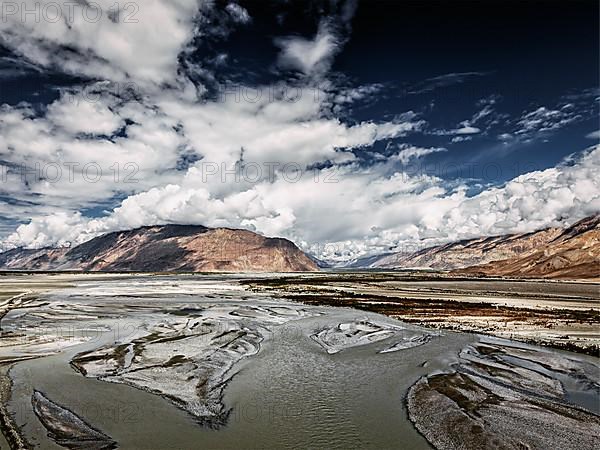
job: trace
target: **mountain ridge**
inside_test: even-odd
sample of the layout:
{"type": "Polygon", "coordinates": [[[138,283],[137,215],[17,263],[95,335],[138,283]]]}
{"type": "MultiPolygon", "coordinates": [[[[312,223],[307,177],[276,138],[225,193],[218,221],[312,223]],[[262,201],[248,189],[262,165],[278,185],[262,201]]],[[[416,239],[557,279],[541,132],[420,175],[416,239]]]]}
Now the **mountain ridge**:
{"type": "MultiPolygon", "coordinates": [[[[142,226],[135,229],[108,233],[71,248],[14,249],[0,254],[0,270],[58,271],[63,270],[113,272],[291,272],[316,271],[329,266],[313,256],[305,254],[291,241],[281,238],[269,238],[247,230],[228,228],[210,228],[199,225],[172,225],[142,226]]],[[[345,267],[356,269],[422,269],[439,270],[462,275],[557,278],[600,278],[600,214],[594,214],[565,228],[551,227],[531,232],[473,238],[426,248],[410,253],[390,253],[363,258],[345,267]]]]}
{"type": "Polygon", "coordinates": [[[530,277],[541,278],[585,278],[600,279],[600,215],[587,217],[567,228],[543,248],[533,250],[515,258],[500,260],[457,270],[456,273],[463,274],[490,276],[530,277]]]}
{"type": "MultiPolygon", "coordinates": [[[[599,243],[596,238],[600,224],[600,213],[585,218],[565,228],[552,227],[525,233],[517,233],[468,239],[425,248],[414,252],[386,254],[374,259],[370,258],[368,266],[361,266],[365,268],[392,269],[408,269],[415,268],[449,271],[466,274],[518,276],[564,277],[571,276],[587,278],[596,278],[600,277],[594,266],[600,262],[597,256],[599,243]],[[515,261],[536,254],[541,248],[555,256],[556,274],[549,269],[543,270],[518,268],[509,269],[510,264],[506,262],[502,265],[503,269],[493,270],[498,261],[515,261]],[[569,254],[560,263],[556,254],[569,249],[569,254]],[[569,266],[586,264],[571,272],[569,266]],[[589,254],[590,244],[595,249],[589,254]],[[556,246],[561,247],[553,250],[556,246]]],[[[535,261],[541,261],[541,256],[537,255],[535,261]]],[[[534,264],[534,260],[528,262],[534,264]]]]}
{"type": "Polygon", "coordinates": [[[14,249],[0,254],[0,268],[7,270],[71,270],[113,272],[251,272],[289,272],[318,270],[316,264],[291,241],[281,238],[269,238],[250,231],[230,228],[210,228],[198,225],[156,225],[108,233],[71,248],[14,249]]]}

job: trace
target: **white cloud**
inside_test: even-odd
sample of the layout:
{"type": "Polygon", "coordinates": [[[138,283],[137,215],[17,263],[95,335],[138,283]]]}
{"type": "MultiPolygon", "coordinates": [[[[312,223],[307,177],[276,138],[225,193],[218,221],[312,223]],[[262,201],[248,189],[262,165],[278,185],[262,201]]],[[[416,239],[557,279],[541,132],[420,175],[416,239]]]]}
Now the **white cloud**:
{"type": "Polygon", "coordinates": [[[374,84],[370,84],[342,90],[335,97],[334,101],[341,104],[346,103],[352,103],[356,101],[361,100],[372,97],[381,92],[384,87],[381,83],[375,83],[374,84]]]}
{"type": "Polygon", "coordinates": [[[570,222],[600,211],[600,146],[596,146],[574,161],[568,161],[554,168],[524,174],[512,180],[502,187],[488,189],[473,197],[464,199],[457,207],[442,216],[435,228],[444,231],[444,236],[450,240],[486,235],[502,234],[509,232],[526,232],[552,225],[557,225],[566,219],[570,222]]]}
{"type": "MultiPolygon", "coordinates": [[[[236,3],[229,2],[221,12],[213,13],[214,3],[197,0],[148,0],[136,10],[123,10],[115,17],[114,2],[100,1],[91,6],[77,5],[70,21],[21,20],[21,10],[0,23],[1,43],[36,64],[74,74],[115,81],[118,92],[112,92],[114,86],[98,83],[65,94],[41,114],[24,105],[0,109],[0,152],[9,172],[9,183],[3,183],[2,193],[12,199],[0,205],[0,215],[13,220],[71,213],[89,208],[107,207],[121,198],[180,183],[187,167],[198,160],[230,167],[244,156],[248,161],[260,163],[297,164],[303,168],[312,164],[345,163],[354,159],[352,149],[372,145],[375,141],[404,135],[420,126],[407,119],[378,124],[366,122],[349,126],[323,112],[333,103],[325,92],[317,100],[305,90],[302,98],[294,102],[265,98],[260,101],[199,102],[191,85],[178,70],[178,56],[193,38],[213,33],[222,36],[231,22],[248,23],[251,19],[247,11],[236,3]],[[99,167],[103,174],[92,183],[84,179],[84,168],[90,164],[99,167]],[[62,176],[53,182],[46,178],[48,167],[62,169],[62,176]],[[122,95],[123,81],[132,82],[136,96],[122,95]],[[98,20],[88,21],[82,16],[98,5],[98,20]],[[125,182],[133,163],[135,184],[125,182]],[[24,177],[19,172],[22,167],[29,173],[24,177]]],[[[335,38],[323,21],[307,64],[321,67],[328,57],[326,49],[335,38]]],[[[219,199],[241,188],[214,181],[209,188],[211,198],[219,199]]],[[[329,19],[333,30],[337,21],[347,27],[356,3],[348,2],[342,9],[340,17],[329,19]]],[[[44,11],[54,3],[25,1],[18,8],[44,11]]],[[[293,55],[295,43],[288,41],[293,55]]]]}
{"type": "Polygon", "coordinates": [[[468,135],[480,133],[481,129],[467,125],[464,126],[455,130],[453,130],[453,134],[460,135],[468,135]]]}
{"type": "Polygon", "coordinates": [[[526,140],[530,140],[539,136],[562,128],[569,124],[581,119],[581,116],[574,110],[573,105],[568,104],[558,109],[550,109],[542,106],[532,111],[526,113],[518,120],[516,129],[514,134],[526,140]]]}
{"type": "MultiPolygon", "coordinates": [[[[463,121],[458,128],[453,129],[449,130],[443,129],[434,130],[433,134],[437,135],[446,136],[450,135],[451,136],[468,137],[480,133],[481,131],[479,128],[471,126],[468,121],[463,121]]],[[[452,142],[457,142],[460,140],[454,140],[453,138],[452,142]]]]}
{"type": "Polygon", "coordinates": [[[275,39],[275,44],[281,48],[281,52],[279,58],[279,66],[286,68],[295,69],[300,71],[307,75],[314,75],[326,72],[329,68],[334,56],[341,47],[341,43],[331,30],[327,22],[323,21],[320,25],[316,35],[312,40],[297,36],[292,36],[275,39]]]}
{"type": "Polygon", "coordinates": [[[451,139],[452,144],[453,143],[455,143],[462,142],[472,140],[472,137],[470,136],[456,136],[451,139]]]}
{"type": "Polygon", "coordinates": [[[226,11],[230,14],[234,21],[242,24],[246,24],[251,23],[252,19],[246,9],[236,3],[229,3],[226,7],[226,11]]]}
{"type": "Polygon", "coordinates": [[[298,179],[285,178],[281,170],[276,170],[273,180],[263,179],[255,183],[232,182],[220,193],[212,182],[203,182],[202,166],[191,167],[179,182],[155,188],[129,197],[106,217],[95,219],[84,218],[78,213],[41,216],[22,226],[6,240],[5,245],[45,245],[69,242],[80,242],[102,232],[160,223],[199,223],[211,226],[227,226],[249,228],[266,234],[289,237],[320,257],[339,260],[387,251],[390,247],[420,244],[427,245],[484,235],[531,231],[547,226],[569,223],[600,210],[600,145],[578,157],[568,160],[556,167],[519,176],[501,187],[491,188],[471,197],[466,195],[466,186],[451,187],[444,181],[435,177],[397,172],[382,176],[389,168],[389,160],[368,168],[352,163],[304,174],[298,179]],[[58,226],[61,221],[69,225],[64,227],[58,226]]]}
{"type": "Polygon", "coordinates": [[[448,151],[444,148],[426,148],[404,145],[400,146],[401,150],[395,157],[402,162],[402,164],[406,165],[413,159],[417,159],[430,154],[448,151]]]}
{"type": "MultiPolygon", "coordinates": [[[[86,102],[84,97],[68,93],[49,106],[45,115],[38,115],[25,106],[3,108],[0,112],[0,153],[9,164],[50,169],[52,176],[56,165],[62,170],[62,176],[50,181],[43,176],[20,177],[18,173],[11,173],[3,188],[17,204],[0,204],[0,214],[16,221],[28,216],[33,219],[25,234],[17,234],[7,241],[8,245],[52,245],[70,241],[78,242],[90,236],[89,223],[98,231],[157,222],[187,222],[248,227],[271,233],[288,232],[297,214],[282,204],[264,204],[262,189],[270,189],[268,165],[280,171],[287,165],[303,172],[318,164],[347,164],[355,159],[353,149],[371,146],[377,141],[395,138],[419,129],[423,122],[409,114],[385,123],[364,122],[350,126],[334,118],[324,118],[321,110],[331,104],[328,95],[305,90],[300,98],[290,101],[265,97],[257,101],[239,101],[233,96],[217,102],[192,102],[185,94],[175,90],[164,90],[145,98],[144,102],[123,99],[99,90],[92,103],[86,102]],[[98,205],[111,205],[116,197],[127,198],[111,219],[91,221],[77,212],[98,205]],[[221,176],[242,161],[249,165],[259,165],[264,173],[255,180],[232,181],[231,175],[221,176]],[[44,216],[75,214],[82,227],[68,226],[68,238],[53,224],[47,231],[44,216]],[[103,175],[91,181],[85,175],[87,165],[97,166],[103,175]],[[219,173],[203,181],[201,174],[216,167],[219,173]],[[260,191],[254,189],[257,183],[265,183],[260,191]]],[[[97,170],[92,166],[91,174],[94,179],[97,170]]]]}
{"type": "Polygon", "coordinates": [[[124,122],[119,116],[113,113],[107,105],[94,101],[87,101],[81,98],[75,96],[65,95],[61,100],[50,105],[47,117],[51,122],[63,128],[68,132],[74,134],[83,133],[99,135],[111,135],[123,126],[124,122]]]}
{"type": "Polygon", "coordinates": [[[115,196],[125,196],[170,181],[175,174],[180,154],[185,150],[186,139],[176,131],[177,122],[152,108],[133,102],[118,105],[112,96],[101,96],[92,105],[79,97],[65,96],[50,105],[45,116],[39,116],[26,106],[0,107],[0,154],[6,166],[0,186],[3,195],[11,198],[11,203],[0,203],[0,213],[3,217],[18,220],[60,210],[73,211],[107,202],[115,196]],[[89,135],[103,134],[110,135],[122,126],[126,117],[132,122],[123,133],[110,138],[89,135]]]}
{"type": "MultiPolygon", "coordinates": [[[[11,200],[0,203],[0,215],[16,221],[29,219],[3,242],[4,247],[76,244],[108,231],[161,223],[188,223],[249,228],[269,235],[287,236],[320,256],[335,260],[385,251],[396,245],[424,240],[431,243],[514,230],[525,231],[566,220],[571,221],[600,209],[599,147],[568,163],[517,178],[504,185],[468,198],[466,186],[456,186],[433,176],[408,174],[394,167],[445,149],[403,145],[396,156],[367,164],[357,158],[355,150],[421,130],[426,123],[411,112],[382,123],[367,121],[349,124],[335,117],[335,107],[375,93],[379,86],[341,92],[308,89],[302,84],[300,97],[288,102],[278,89],[292,86],[261,86],[262,96],[253,100],[230,96],[221,101],[199,100],[191,83],[178,70],[178,56],[191,39],[209,33],[199,18],[215,3],[196,0],[149,0],[140,5],[139,23],[114,22],[106,14],[96,24],[75,19],[70,28],[64,23],[42,23],[35,27],[12,18],[0,25],[1,43],[39,65],[56,67],[64,72],[116,81],[131,80],[143,88],[134,96],[113,94],[105,84],[94,85],[94,101],[86,100],[81,92],[66,93],[41,113],[26,105],[0,107],[0,155],[12,183],[2,183],[2,194],[11,200]],[[25,179],[14,172],[16,166],[64,167],[64,163],[77,163],[72,180],[66,171],[56,182],[44,177],[25,179]],[[243,168],[258,166],[262,171],[258,177],[236,179],[231,171],[237,164],[243,168]],[[83,166],[93,163],[101,167],[103,176],[92,182],[84,178],[83,166]],[[82,212],[89,208],[108,208],[101,217],[89,218],[82,212]],[[136,183],[128,183],[126,166],[134,163],[136,183]],[[294,170],[300,171],[301,179],[295,179],[294,170]]],[[[343,41],[332,21],[323,21],[314,39],[289,36],[278,40],[281,66],[308,74],[307,80],[323,79],[343,41]]],[[[533,134],[575,117],[569,108],[526,113],[520,126],[533,134]]],[[[465,139],[480,132],[474,118],[443,134],[465,139]]],[[[482,74],[452,74],[429,80],[432,89],[482,74]]],[[[231,2],[222,13],[237,23],[248,23],[247,11],[231,2]]],[[[341,20],[347,27],[355,4],[351,1],[341,20]]],[[[107,10],[114,2],[103,0],[100,4],[107,10]]]]}
{"type": "Polygon", "coordinates": [[[598,130],[593,132],[592,132],[586,135],[586,138],[591,139],[600,140],[600,130],[598,130]]]}
{"type": "Polygon", "coordinates": [[[57,68],[68,73],[121,82],[130,78],[141,84],[173,83],[177,76],[177,56],[194,34],[195,18],[202,8],[208,8],[212,3],[201,0],[146,0],[141,3],[127,3],[115,18],[115,2],[111,0],[99,0],[89,3],[57,3],[51,0],[25,0],[14,4],[17,11],[4,14],[0,26],[0,43],[38,65],[57,68]],[[24,11],[38,11],[37,16],[33,14],[24,15],[24,11]]]}

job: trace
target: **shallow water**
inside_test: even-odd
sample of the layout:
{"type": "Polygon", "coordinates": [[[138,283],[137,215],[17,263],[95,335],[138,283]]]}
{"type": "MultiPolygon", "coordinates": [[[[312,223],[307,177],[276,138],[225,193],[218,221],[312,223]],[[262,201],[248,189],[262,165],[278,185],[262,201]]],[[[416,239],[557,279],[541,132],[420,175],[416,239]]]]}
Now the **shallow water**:
{"type": "MultiPolygon", "coordinates": [[[[448,368],[462,348],[478,339],[476,335],[445,332],[422,346],[383,354],[377,353],[396,342],[392,338],[352,348],[330,355],[309,336],[325,327],[366,318],[405,327],[409,332],[423,330],[380,315],[350,309],[304,306],[320,315],[271,326],[272,334],[263,342],[259,354],[241,360],[235,367],[236,374],[225,389],[224,404],[232,410],[227,425],[215,431],[198,425],[189,414],[161,397],[133,387],[84,377],[69,366],[69,362],[76,353],[93,349],[122,337],[111,332],[103,333],[91,342],[71,347],[56,355],[15,364],[11,372],[14,383],[12,400],[9,406],[30,442],[40,448],[60,448],[46,436],[46,431],[31,410],[31,395],[34,389],[40,390],[55,402],[70,409],[118,442],[120,448],[140,449],[219,448],[385,448],[426,449],[429,445],[408,420],[404,400],[408,388],[422,376],[448,368]]],[[[200,311],[216,303],[231,303],[250,306],[297,305],[283,300],[266,299],[228,288],[228,277],[214,278],[197,286],[187,278],[167,277],[161,284],[151,277],[140,277],[135,283],[103,281],[101,285],[93,283],[49,296],[52,301],[77,304],[82,310],[88,307],[116,312],[119,317],[96,319],[94,324],[131,333],[157,318],[152,308],[160,308],[164,311],[200,311]],[[131,292],[145,290],[142,296],[132,297],[131,292]],[[159,294],[166,288],[167,295],[159,294]]],[[[6,325],[25,319],[15,314],[7,316],[6,325]]]]}
{"type": "Polygon", "coordinates": [[[402,398],[410,385],[434,368],[443,368],[469,339],[461,336],[437,338],[424,349],[413,349],[385,354],[375,353],[387,346],[386,341],[329,355],[307,335],[325,322],[356,318],[356,312],[335,310],[324,317],[303,320],[286,329],[284,325],[274,339],[263,346],[259,355],[241,361],[241,371],[226,388],[225,403],[232,411],[227,426],[218,430],[206,429],[195,423],[189,415],[162,398],[132,387],[83,377],[69,367],[68,362],[83,346],[72,348],[59,355],[20,363],[11,372],[15,384],[11,406],[20,412],[17,416],[31,440],[45,448],[58,448],[45,438],[46,431],[30,411],[30,397],[33,389],[41,390],[56,402],[69,408],[120,443],[121,448],[190,448],[200,446],[215,448],[385,448],[401,446],[405,448],[430,448],[408,421],[402,398]],[[421,367],[425,361],[429,361],[428,367],[421,367]]]}

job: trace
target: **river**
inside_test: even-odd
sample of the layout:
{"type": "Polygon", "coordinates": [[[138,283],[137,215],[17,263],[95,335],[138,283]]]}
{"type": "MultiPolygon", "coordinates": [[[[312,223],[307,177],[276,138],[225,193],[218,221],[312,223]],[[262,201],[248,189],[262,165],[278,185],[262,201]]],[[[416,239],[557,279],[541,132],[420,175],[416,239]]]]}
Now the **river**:
{"type": "Polygon", "coordinates": [[[36,322],[41,316],[44,328],[54,322],[71,337],[90,336],[89,329],[103,330],[90,340],[66,347],[58,354],[16,363],[10,373],[14,384],[9,408],[28,441],[37,448],[62,448],[51,439],[31,408],[31,395],[36,389],[108,435],[123,449],[257,448],[385,448],[426,449],[431,447],[409,420],[404,400],[409,387],[425,375],[444,370],[457,361],[457,355],[463,347],[478,341],[477,335],[446,332],[436,333],[380,315],[351,309],[301,305],[297,303],[254,295],[238,289],[230,276],[198,280],[187,277],[164,277],[158,282],[154,277],[87,283],[45,295],[47,304],[27,313],[12,311],[3,322],[4,327],[36,332],[36,322]],[[239,311],[252,311],[252,322],[244,315],[243,325],[258,323],[266,328],[257,354],[237,359],[224,382],[222,402],[230,412],[225,424],[215,429],[203,426],[189,413],[164,397],[127,384],[106,381],[84,376],[69,364],[75,355],[134,339],[152,329],[188,315],[228,321],[239,315],[239,311]],[[382,339],[373,337],[373,342],[333,340],[344,349],[331,354],[313,337],[322,330],[339,330],[339,324],[376,324],[384,329],[389,326],[392,336],[382,339]],[[382,353],[399,340],[422,334],[432,337],[423,345],[382,353]],[[261,315],[269,312],[268,321],[261,315]]]}

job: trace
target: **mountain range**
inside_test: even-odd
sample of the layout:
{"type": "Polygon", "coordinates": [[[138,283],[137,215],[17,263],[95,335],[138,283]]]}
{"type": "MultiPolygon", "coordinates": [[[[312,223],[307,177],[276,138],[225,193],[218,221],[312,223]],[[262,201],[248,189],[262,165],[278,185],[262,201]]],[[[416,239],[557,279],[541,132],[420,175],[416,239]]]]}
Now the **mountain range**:
{"type": "Polygon", "coordinates": [[[529,250],[515,257],[473,266],[457,271],[457,273],[494,276],[549,278],[567,278],[571,279],[584,278],[600,278],[600,216],[593,216],[585,219],[564,230],[556,237],[544,244],[529,250]]]}
{"type": "MultiPolygon", "coordinates": [[[[250,231],[225,228],[210,228],[193,225],[161,225],[109,233],[71,248],[14,249],[0,254],[0,270],[31,270],[46,271],[63,270],[117,272],[291,272],[316,271],[326,266],[319,260],[302,252],[296,245],[287,239],[266,237],[250,231]]],[[[444,271],[459,275],[552,278],[600,278],[600,214],[586,218],[566,228],[553,227],[533,232],[471,239],[430,247],[411,253],[393,253],[372,256],[355,261],[349,268],[362,269],[428,269],[444,271]]]]}
{"type": "Polygon", "coordinates": [[[0,254],[0,268],[7,270],[65,270],[118,272],[122,271],[149,272],[288,272],[318,270],[315,262],[288,240],[279,238],[268,238],[249,231],[224,228],[213,229],[201,226],[173,225],[143,227],[132,230],[108,233],[72,248],[14,249],[0,254]]]}
{"type": "Polygon", "coordinates": [[[532,232],[470,239],[432,247],[409,253],[403,252],[387,254],[375,259],[371,258],[365,268],[394,269],[409,269],[414,268],[442,270],[460,274],[475,274],[491,276],[567,278],[600,278],[600,215],[593,215],[582,220],[567,228],[552,227],[532,232]]]}

